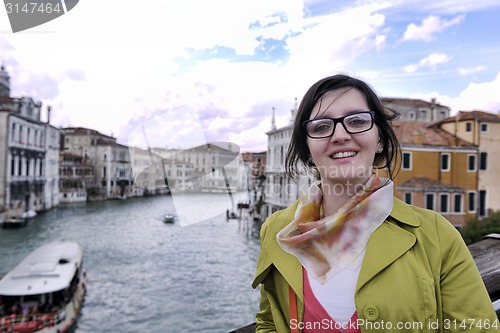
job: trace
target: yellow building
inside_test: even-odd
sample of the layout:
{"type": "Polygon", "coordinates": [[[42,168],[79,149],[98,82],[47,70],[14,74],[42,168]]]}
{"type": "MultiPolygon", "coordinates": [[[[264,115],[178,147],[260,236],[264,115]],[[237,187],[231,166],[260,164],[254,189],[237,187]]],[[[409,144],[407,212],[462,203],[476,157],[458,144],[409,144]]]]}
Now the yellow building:
{"type": "Polygon", "coordinates": [[[395,121],[392,125],[401,145],[402,154],[400,162],[401,168],[395,179],[395,195],[404,201],[412,204],[437,211],[444,216],[457,227],[462,226],[469,220],[476,218],[477,214],[476,200],[477,196],[478,173],[477,168],[478,149],[476,145],[456,137],[449,133],[427,122],[405,121],[395,121]]]}
{"type": "Polygon", "coordinates": [[[440,121],[433,125],[441,128],[447,132],[472,143],[478,147],[478,157],[476,161],[476,168],[478,169],[477,208],[479,217],[485,217],[490,215],[494,211],[500,210],[500,115],[477,110],[476,111],[460,112],[455,116],[440,121]]]}

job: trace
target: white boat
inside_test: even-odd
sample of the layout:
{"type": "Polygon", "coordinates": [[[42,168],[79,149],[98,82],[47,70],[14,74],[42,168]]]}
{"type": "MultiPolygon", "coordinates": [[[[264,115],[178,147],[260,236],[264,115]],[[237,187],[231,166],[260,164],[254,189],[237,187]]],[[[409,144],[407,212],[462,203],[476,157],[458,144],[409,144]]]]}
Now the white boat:
{"type": "Polygon", "coordinates": [[[0,280],[0,332],[29,333],[60,333],[67,332],[76,322],[84,299],[85,291],[86,277],[82,267],[83,249],[76,241],[55,241],[41,246],[32,252],[0,280]]]}
{"type": "Polygon", "coordinates": [[[175,223],[176,216],[174,214],[170,213],[166,213],[163,217],[163,221],[166,223],[175,223]]]}
{"type": "Polygon", "coordinates": [[[37,215],[36,211],[32,210],[28,210],[30,211],[27,211],[21,214],[21,217],[24,218],[28,219],[33,218],[37,215]]]}

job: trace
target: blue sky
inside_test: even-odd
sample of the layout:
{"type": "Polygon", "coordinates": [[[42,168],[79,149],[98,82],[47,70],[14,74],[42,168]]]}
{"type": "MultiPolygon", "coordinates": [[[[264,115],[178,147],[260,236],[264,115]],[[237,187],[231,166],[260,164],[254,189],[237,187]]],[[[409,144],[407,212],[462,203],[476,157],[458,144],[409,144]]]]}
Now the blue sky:
{"type": "Polygon", "coordinates": [[[210,2],[198,0],[154,0],[138,2],[84,0],[79,2],[69,13],[38,27],[13,35],[5,12],[0,9],[0,61],[11,74],[12,96],[29,96],[52,107],[51,122],[57,126],[79,126],[92,128],[115,137],[123,144],[145,146],[146,138],[150,145],[174,148],[224,141],[239,145],[243,151],[266,151],[267,139],[266,132],[270,129],[272,108],[275,108],[277,126],[289,124],[291,110],[310,85],[324,76],[341,72],[367,80],[381,96],[417,98],[427,100],[435,97],[439,103],[450,106],[452,111],[477,109],[497,113],[500,109],[500,0],[388,1],[260,0],[215,0],[210,2]]]}

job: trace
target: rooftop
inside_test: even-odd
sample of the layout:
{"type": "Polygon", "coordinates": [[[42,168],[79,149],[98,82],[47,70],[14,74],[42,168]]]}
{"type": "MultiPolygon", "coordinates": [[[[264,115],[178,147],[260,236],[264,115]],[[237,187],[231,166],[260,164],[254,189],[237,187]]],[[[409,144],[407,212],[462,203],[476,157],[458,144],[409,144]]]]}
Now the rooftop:
{"type": "Polygon", "coordinates": [[[398,190],[428,191],[436,191],[444,192],[442,191],[453,192],[465,192],[466,190],[460,187],[448,184],[442,183],[442,182],[425,177],[416,176],[412,177],[398,186],[397,187],[398,190]]]}
{"type": "Polygon", "coordinates": [[[475,145],[467,141],[461,139],[435,126],[430,126],[435,123],[410,121],[397,120],[393,122],[393,129],[401,145],[407,144],[408,145],[446,146],[475,147],[475,145]]]}

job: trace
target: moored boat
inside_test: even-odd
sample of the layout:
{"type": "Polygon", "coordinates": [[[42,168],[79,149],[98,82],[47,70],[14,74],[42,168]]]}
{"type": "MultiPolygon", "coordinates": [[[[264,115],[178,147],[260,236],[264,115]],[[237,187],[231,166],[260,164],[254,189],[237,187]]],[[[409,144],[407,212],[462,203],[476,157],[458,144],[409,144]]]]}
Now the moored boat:
{"type": "Polygon", "coordinates": [[[26,226],[27,222],[27,219],[23,217],[8,217],[2,222],[1,223],[2,227],[5,228],[16,228],[24,226],[26,226]]]}
{"type": "Polygon", "coordinates": [[[164,215],[163,218],[164,223],[174,223],[175,221],[175,215],[171,213],[168,213],[164,215]]]}
{"type": "Polygon", "coordinates": [[[0,280],[0,332],[29,333],[62,333],[67,331],[75,324],[84,299],[86,279],[82,266],[83,254],[83,248],[75,241],[55,241],[41,246],[32,252],[0,280]]]}

